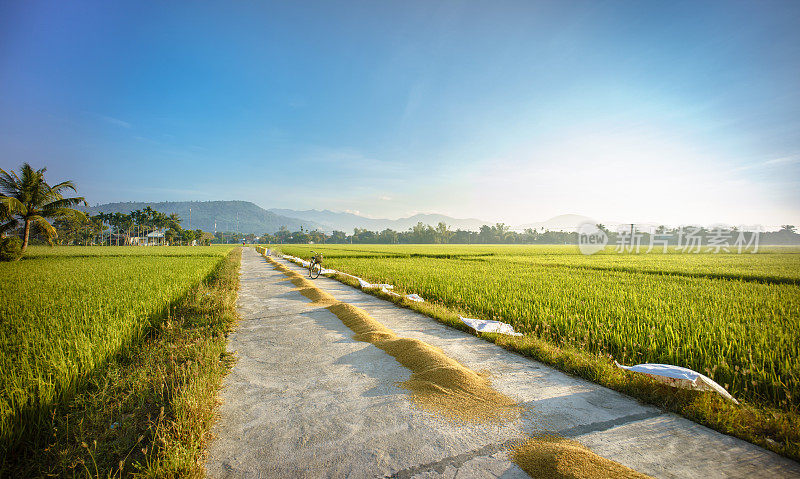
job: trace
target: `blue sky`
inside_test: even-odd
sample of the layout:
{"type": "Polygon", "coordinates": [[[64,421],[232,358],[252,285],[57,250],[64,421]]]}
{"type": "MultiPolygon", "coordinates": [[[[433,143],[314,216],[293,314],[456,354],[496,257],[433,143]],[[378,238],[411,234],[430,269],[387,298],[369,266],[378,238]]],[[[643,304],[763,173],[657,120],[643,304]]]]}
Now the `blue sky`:
{"type": "Polygon", "coordinates": [[[519,224],[571,212],[606,220],[669,223],[800,224],[800,2],[577,2],[183,2],[29,2],[0,2],[0,167],[15,168],[24,161],[48,168],[51,180],[73,179],[90,202],[245,199],[266,207],[348,210],[375,217],[398,217],[428,211],[519,224]]]}

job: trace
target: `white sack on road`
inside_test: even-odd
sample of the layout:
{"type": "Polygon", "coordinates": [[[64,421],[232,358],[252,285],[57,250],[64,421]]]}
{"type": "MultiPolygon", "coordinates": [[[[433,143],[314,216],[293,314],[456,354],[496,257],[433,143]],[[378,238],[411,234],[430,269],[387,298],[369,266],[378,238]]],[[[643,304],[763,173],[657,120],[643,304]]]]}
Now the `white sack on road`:
{"type": "MultiPolygon", "coordinates": [[[[379,289],[383,292],[395,296],[400,297],[402,296],[392,291],[394,285],[388,284],[373,284],[366,281],[359,277],[335,270],[331,269],[322,269],[320,274],[335,274],[337,273],[357,280],[362,290],[363,289],[379,289]]],[[[282,255],[282,258],[308,268],[310,263],[300,258],[289,255],[282,255]]],[[[424,299],[420,296],[416,294],[410,294],[405,296],[405,298],[417,302],[424,302],[424,299]]]]}
{"type": "Polygon", "coordinates": [[[627,370],[646,374],[659,381],[674,387],[699,390],[714,391],[736,404],[739,404],[737,400],[730,395],[722,386],[706,376],[693,370],[686,368],[672,365],[648,363],[631,366],[625,366],[620,364],[615,361],[615,364],[620,368],[627,370]]]}
{"type": "Polygon", "coordinates": [[[342,272],[339,272],[339,274],[355,279],[359,284],[359,285],[362,289],[366,289],[371,287],[372,285],[368,282],[359,277],[342,272]]]}
{"type": "Polygon", "coordinates": [[[389,290],[393,289],[393,285],[387,284],[377,284],[369,283],[358,278],[360,282],[362,288],[373,289],[385,289],[389,290]]]}
{"type": "Polygon", "coordinates": [[[474,330],[479,332],[490,333],[497,333],[515,336],[522,336],[522,334],[514,331],[513,327],[509,324],[498,321],[467,318],[459,316],[459,319],[474,330]]]}
{"type": "Polygon", "coordinates": [[[401,295],[384,287],[385,288],[381,288],[381,290],[382,292],[392,296],[401,297],[401,295]]]}
{"type": "Polygon", "coordinates": [[[341,274],[357,280],[359,284],[362,289],[377,289],[386,290],[393,289],[393,285],[387,284],[373,284],[366,281],[359,277],[345,273],[339,272],[341,274]]]}

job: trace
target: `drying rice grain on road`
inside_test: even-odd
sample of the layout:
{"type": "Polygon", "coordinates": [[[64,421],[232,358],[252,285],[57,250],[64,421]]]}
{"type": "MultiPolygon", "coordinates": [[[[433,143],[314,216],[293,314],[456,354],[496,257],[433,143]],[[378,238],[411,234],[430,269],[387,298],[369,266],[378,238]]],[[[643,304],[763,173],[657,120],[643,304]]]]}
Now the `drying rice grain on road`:
{"type": "MultiPolygon", "coordinates": [[[[418,406],[452,420],[471,422],[501,422],[518,420],[524,409],[512,399],[492,388],[490,380],[455,361],[439,349],[419,340],[399,337],[362,309],[336,300],[297,273],[267,258],[280,271],[289,276],[299,292],[316,304],[323,305],[355,333],[354,339],[371,343],[393,357],[412,372],[411,378],[398,384],[410,392],[412,402],[418,406]]],[[[592,451],[576,442],[560,438],[552,433],[524,441],[512,451],[512,459],[526,471],[538,477],[588,478],[615,477],[647,477],[615,462],[596,455],[592,451]]]]}

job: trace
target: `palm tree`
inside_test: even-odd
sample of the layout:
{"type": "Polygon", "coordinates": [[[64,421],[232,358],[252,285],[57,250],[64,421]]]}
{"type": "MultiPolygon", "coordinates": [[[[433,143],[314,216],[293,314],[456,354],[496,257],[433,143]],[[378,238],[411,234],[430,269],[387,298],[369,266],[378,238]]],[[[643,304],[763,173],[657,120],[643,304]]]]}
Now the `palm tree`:
{"type": "Polygon", "coordinates": [[[142,212],[139,210],[135,210],[130,212],[132,227],[137,238],[137,245],[139,244],[141,233],[140,234],[142,219],[142,212]]]}
{"type": "Polygon", "coordinates": [[[148,206],[142,210],[142,214],[143,212],[144,223],[146,227],[146,231],[148,234],[154,230],[158,212],[151,207],[152,206],[148,206]]]}
{"type": "Polygon", "coordinates": [[[119,245],[119,239],[123,232],[125,236],[124,243],[126,245],[130,244],[131,232],[134,223],[131,215],[118,212],[112,214],[112,225],[114,226],[117,237],[117,245],[119,245]]]}
{"type": "Polygon", "coordinates": [[[12,216],[23,211],[24,207],[20,201],[13,197],[0,196],[0,237],[4,236],[5,232],[15,229],[18,225],[18,221],[12,216]]]}
{"type": "Polygon", "coordinates": [[[48,218],[57,218],[85,214],[70,207],[80,204],[88,205],[83,197],[66,198],[62,195],[63,191],[68,190],[77,191],[72,181],[65,181],[52,186],[48,185],[44,179],[45,168],[35,170],[27,163],[23,163],[19,177],[13,170],[9,173],[0,168],[0,189],[7,197],[15,199],[16,213],[24,224],[22,251],[27,248],[31,225],[44,233],[51,244],[53,239],[57,237],[56,229],[49,223],[48,218]]]}
{"type": "Polygon", "coordinates": [[[179,231],[182,229],[180,223],[181,223],[181,219],[177,213],[172,213],[168,216],[168,220],[169,224],[168,227],[173,229],[177,231],[179,231]]]}

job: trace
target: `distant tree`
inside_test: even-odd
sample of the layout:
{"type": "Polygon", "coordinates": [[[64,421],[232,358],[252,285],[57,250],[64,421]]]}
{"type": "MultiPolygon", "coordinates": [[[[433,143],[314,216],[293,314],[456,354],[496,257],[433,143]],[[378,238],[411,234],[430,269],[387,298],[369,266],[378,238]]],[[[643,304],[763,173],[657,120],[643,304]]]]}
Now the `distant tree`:
{"type": "Polygon", "coordinates": [[[608,229],[605,225],[601,223],[594,224],[597,229],[597,230],[601,231],[606,234],[609,234],[609,230],[608,229]]]}
{"type": "Polygon", "coordinates": [[[88,234],[88,239],[92,242],[90,243],[95,243],[95,238],[102,235],[106,230],[105,220],[105,216],[102,212],[100,214],[89,217],[89,220],[87,224],[88,234]]]}
{"type": "Polygon", "coordinates": [[[481,243],[489,244],[493,242],[493,233],[492,228],[486,225],[482,225],[479,232],[479,236],[481,243]]]}
{"type": "Polygon", "coordinates": [[[313,242],[317,244],[324,244],[326,241],[327,237],[324,232],[320,231],[319,229],[315,229],[315,230],[309,233],[310,239],[313,242]]]}
{"type": "Polygon", "coordinates": [[[306,244],[311,241],[311,236],[307,232],[303,231],[297,231],[292,233],[291,232],[290,241],[291,243],[306,244]]]}
{"type": "Polygon", "coordinates": [[[493,228],[494,236],[497,242],[501,243],[505,242],[507,236],[509,232],[509,227],[502,223],[497,223],[493,228]]]}
{"type": "Polygon", "coordinates": [[[13,261],[18,259],[22,256],[21,248],[21,244],[18,238],[14,237],[5,237],[5,233],[16,229],[18,225],[17,220],[13,216],[22,211],[23,206],[16,198],[0,196],[0,261],[13,261]]]}
{"type": "Polygon", "coordinates": [[[114,213],[114,217],[115,227],[118,235],[124,232],[125,236],[125,240],[124,244],[130,244],[131,232],[134,224],[133,219],[130,214],[118,213],[114,213]]]}
{"type": "Polygon", "coordinates": [[[179,238],[179,233],[174,230],[175,229],[170,228],[165,231],[164,234],[165,239],[166,243],[170,245],[174,245],[176,240],[179,238]]]}
{"type": "Polygon", "coordinates": [[[177,213],[171,213],[167,218],[169,223],[168,227],[174,229],[175,231],[179,231],[182,229],[181,224],[181,219],[177,213]]]}
{"type": "MultiPolygon", "coordinates": [[[[211,243],[215,238],[214,234],[209,232],[202,232],[202,230],[199,239],[199,243],[206,246],[210,245],[211,243]]],[[[249,235],[253,238],[254,238],[254,235],[249,235]]],[[[199,231],[201,230],[196,230],[199,231]]]]}
{"type": "Polygon", "coordinates": [[[274,235],[273,235],[269,233],[265,233],[260,236],[259,241],[260,244],[272,244],[276,243],[276,239],[275,239],[274,235]]]}
{"type": "Polygon", "coordinates": [[[146,234],[150,234],[156,226],[158,218],[158,212],[148,205],[142,212],[142,218],[145,229],[146,234]]]}
{"type": "Polygon", "coordinates": [[[478,243],[478,233],[473,231],[469,231],[457,229],[452,238],[451,242],[455,243],[468,244],[478,243]]]}
{"type": "Polygon", "coordinates": [[[436,243],[448,243],[453,233],[450,230],[447,224],[443,222],[439,222],[436,229],[437,239],[436,243]]]}
{"type": "Polygon", "coordinates": [[[436,236],[436,231],[430,225],[426,225],[421,222],[419,222],[410,229],[408,239],[410,243],[426,244],[430,243],[434,243],[436,236]]]}
{"type": "Polygon", "coordinates": [[[354,232],[352,236],[352,242],[362,244],[372,244],[378,242],[379,235],[374,232],[364,229],[358,228],[354,228],[354,232]]]}
{"type": "Polygon", "coordinates": [[[347,237],[346,233],[342,231],[334,230],[331,235],[330,240],[330,242],[335,243],[346,243],[347,241],[347,237]]]}
{"type": "Polygon", "coordinates": [[[160,227],[165,229],[164,233],[166,242],[170,244],[174,244],[174,242],[180,238],[180,235],[183,230],[180,224],[180,217],[175,213],[168,215],[163,215],[160,219],[160,227]]]}
{"type": "Polygon", "coordinates": [[[141,226],[143,222],[143,213],[139,210],[135,210],[130,212],[131,226],[132,234],[138,237],[141,236],[141,226]]]}
{"type": "Polygon", "coordinates": [[[51,245],[57,236],[57,232],[48,219],[55,219],[75,215],[85,215],[71,207],[81,204],[88,205],[83,197],[65,198],[62,193],[67,190],[77,191],[72,181],[66,181],[50,186],[44,179],[45,168],[35,170],[27,163],[23,163],[18,176],[14,171],[8,172],[0,168],[0,189],[6,197],[15,198],[23,207],[15,213],[23,223],[23,237],[21,250],[24,252],[27,247],[32,227],[42,232],[51,245]]]}
{"type": "Polygon", "coordinates": [[[523,230],[522,241],[524,243],[535,243],[538,238],[538,233],[535,229],[531,228],[527,228],[523,230]]]}
{"type": "Polygon", "coordinates": [[[89,230],[88,226],[89,220],[87,216],[72,215],[56,219],[52,224],[57,231],[58,235],[58,243],[63,245],[76,244],[85,244],[89,236],[89,230]]]}
{"type": "Polygon", "coordinates": [[[780,230],[781,232],[792,233],[792,234],[796,233],[796,227],[793,225],[782,225],[780,230]]]}
{"type": "Polygon", "coordinates": [[[275,237],[278,243],[288,243],[292,235],[286,227],[287,226],[281,226],[278,232],[275,233],[275,237]]]}
{"type": "Polygon", "coordinates": [[[179,237],[183,241],[188,245],[189,245],[195,240],[199,238],[200,234],[193,230],[182,230],[179,237]]]}
{"type": "Polygon", "coordinates": [[[13,216],[24,211],[24,206],[17,198],[4,196],[0,196],[0,239],[9,231],[15,230],[19,223],[13,216]]]}
{"type": "Polygon", "coordinates": [[[399,233],[391,229],[387,228],[382,231],[378,234],[378,242],[385,244],[394,244],[398,243],[399,237],[399,233]]]}

